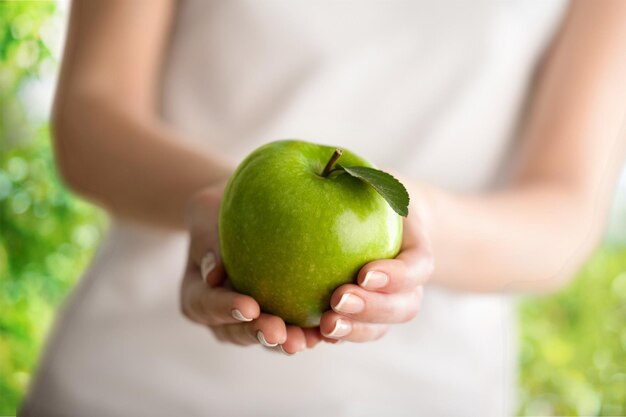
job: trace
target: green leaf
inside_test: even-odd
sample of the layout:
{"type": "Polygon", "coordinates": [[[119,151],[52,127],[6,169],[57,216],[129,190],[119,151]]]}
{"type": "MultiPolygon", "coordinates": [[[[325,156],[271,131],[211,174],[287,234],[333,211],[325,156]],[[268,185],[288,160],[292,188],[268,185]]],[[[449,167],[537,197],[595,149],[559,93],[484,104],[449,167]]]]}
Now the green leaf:
{"type": "Polygon", "coordinates": [[[369,167],[357,166],[345,167],[337,164],[337,167],[343,170],[352,176],[358,178],[373,187],[387,202],[395,212],[404,217],[408,216],[408,208],[410,197],[404,185],[393,176],[383,171],[369,167]]]}

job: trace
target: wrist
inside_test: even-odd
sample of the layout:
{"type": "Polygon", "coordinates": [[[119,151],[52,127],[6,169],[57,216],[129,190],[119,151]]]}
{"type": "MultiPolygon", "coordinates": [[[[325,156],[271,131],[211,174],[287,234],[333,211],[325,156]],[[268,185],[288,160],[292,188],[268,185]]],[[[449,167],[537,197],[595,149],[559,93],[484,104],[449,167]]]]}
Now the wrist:
{"type": "Polygon", "coordinates": [[[411,181],[409,184],[409,191],[411,199],[409,207],[409,220],[416,222],[418,228],[428,241],[430,251],[435,267],[428,284],[436,284],[439,279],[444,272],[445,268],[445,259],[440,254],[442,247],[445,248],[440,242],[444,241],[444,246],[449,227],[449,214],[451,209],[454,205],[455,196],[443,189],[435,186],[417,181],[411,181]]]}
{"type": "Polygon", "coordinates": [[[417,181],[412,181],[409,186],[410,202],[408,211],[414,215],[410,216],[415,219],[421,229],[424,230],[427,236],[432,237],[438,228],[436,226],[437,222],[438,212],[441,208],[442,202],[445,193],[440,189],[431,185],[417,181]]]}
{"type": "Polygon", "coordinates": [[[227,178],[221,179],[212,184],[202,188],[193,193],[188,199],[184,207],[183,216],[186,225],[189,226],[193,219],[198,213],[214,211],[218,212],[224,190],[228,179],[227,178]]]}

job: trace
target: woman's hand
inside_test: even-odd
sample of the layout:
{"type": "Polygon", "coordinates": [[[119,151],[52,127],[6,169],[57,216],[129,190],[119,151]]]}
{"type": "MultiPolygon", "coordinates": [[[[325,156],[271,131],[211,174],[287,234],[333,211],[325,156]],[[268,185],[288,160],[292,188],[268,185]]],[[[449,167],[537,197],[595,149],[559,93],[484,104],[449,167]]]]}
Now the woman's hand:
{"type": "MultiPolygon", "coordinates": [[[[427,217],[426,208],[413,199],[409,208],[409,216],[403,219],[403,240],[400,253],[393,259],[376,260],[365,265],[358,273],[357,284],[345,284],[336,289],[331,298],[331,309],[322,315],[320,328],[324,337],[355,342],[364,342],[378,339],[386,333],[391,324],[407,322],[415,317],[419,309],[423,292],[423,285],[431,276],[434,263],[431,253],[427,229],[427,217]]],[[[403,184],[408,185],[407,180],[402,180],[403,184]]],[[[394,176],[399,177],[395,172],[394,176]]]]}
{"type": "Polygon", "coordinates": [[[186,270],[181,286],[180,299],[182,313],[189,319],[199,324],[206,325],[220,341],[241,345],[248,345],[260,343],[268,348],[288,354],[292,354],[314,346],[323,339],[318,329],[303,329],[297,326],[288,325],[279,317],[261,312],[259,304],[252,297],[235,292],[227,279],[219,254],[218,223],[218,213],[225,182],[218,185],[204,189],[192,198],[188,207],[188,224],[191,239],[186,270]]]}

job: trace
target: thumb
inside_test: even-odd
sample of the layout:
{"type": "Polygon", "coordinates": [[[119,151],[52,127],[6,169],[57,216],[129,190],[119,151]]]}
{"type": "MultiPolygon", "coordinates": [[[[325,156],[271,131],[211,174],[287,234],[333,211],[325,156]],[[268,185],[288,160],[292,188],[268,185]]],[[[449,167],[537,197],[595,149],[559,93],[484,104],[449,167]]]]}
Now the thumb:
{"type": "Polygon", "coordinates": [[[190,239],[188,266],[200,272],[202,278],[209,286],[213,287],[221,284],[224,278],[224,270],[220,255],[218,229],[218,218],[220,199],[211,189],[197,193],[192,199],[188,207],[187,216],[190,239]]]}

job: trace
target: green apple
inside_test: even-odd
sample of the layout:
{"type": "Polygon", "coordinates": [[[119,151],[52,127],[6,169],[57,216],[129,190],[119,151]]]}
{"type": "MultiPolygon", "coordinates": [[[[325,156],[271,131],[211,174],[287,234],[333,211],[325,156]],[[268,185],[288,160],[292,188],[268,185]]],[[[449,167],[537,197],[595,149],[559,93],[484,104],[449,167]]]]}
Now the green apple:
{"type": "Polygon", "coordinates": [[[371,163],[349,151],[298,140],[280,140],[261,146],[243,160],[227,183],[219,212],[219,231],[221,255],[228,276],[235,291],[254,297],[263,311],[283,318],[285,322],[303,327],[313,327],[319,325],[321,314],[330,308],[329,301],[333,291],[342,284],[354,282],[359,269],[368,262],[378,259],[395,257],[399,251],[402,239],[402,219],[379,192],[368,182],[347,173],[342,167],[367,167],[369,172],[375,172],[371,163]]]}

